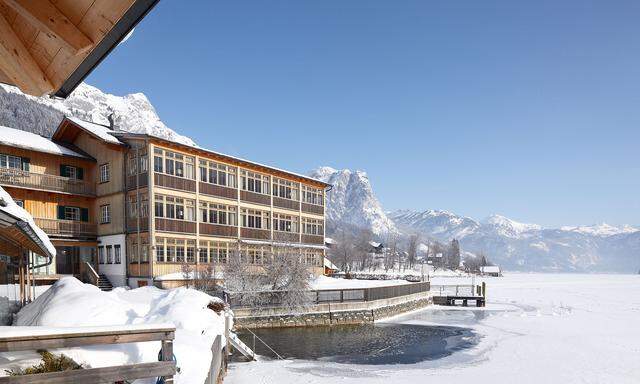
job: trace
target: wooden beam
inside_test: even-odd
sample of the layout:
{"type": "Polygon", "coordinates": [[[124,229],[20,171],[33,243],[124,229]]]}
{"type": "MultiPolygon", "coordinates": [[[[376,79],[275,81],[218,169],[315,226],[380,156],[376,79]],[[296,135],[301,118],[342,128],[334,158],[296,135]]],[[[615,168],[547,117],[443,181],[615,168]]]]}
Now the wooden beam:
{"type": "Polygon", "coordinates": [[[63,46],[74,54],[83,53],[92,48],[93,42],[81,31],[61,12],[48,0],[40,0],[36,1],[30,0],[3,0],[5,4],[9,6],[38,29],[56,38],[63,46]]]}
{"type": "Polygon", "coordinates": [[[11,81],[23,91],[35,96],[41,96],[52,91],[54,87],[37,64],[27,49],[15,33],[11,26],[3,16],[0,16],[0,68],[11,81]]]}

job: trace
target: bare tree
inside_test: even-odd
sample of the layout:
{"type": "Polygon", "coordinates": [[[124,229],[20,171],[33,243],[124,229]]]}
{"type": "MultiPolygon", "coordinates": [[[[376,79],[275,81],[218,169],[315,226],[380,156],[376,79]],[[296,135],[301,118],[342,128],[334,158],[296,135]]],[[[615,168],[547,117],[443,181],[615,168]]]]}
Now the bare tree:
{"type": "Polygon", "coordinates": [[[359,231],[359,232],[355,240],[355,245],[354,250],[358,264],[358,270],[363,271],[370,265],[373,257],[372,252],[372,247],[370,243],[372,240],[373,234],[371,230],[367,229],[363,229],[359,231]]]}
{"type": "Polygon", "coordinates": [[[193,279],[192,273],[193,271],[191,264],[184,262],[181,265],[181,271],[183,279],[185,282],[186,287],[189,288],[191,280],[193,279]]]}
{"type": "Polygon", "coordinates": [[[397,233],[389,233],[387,236],[387,246],[385,250],[384,259],[384,268],[385,272],[389,270],[394,268],[396,263],[397,245],[398,237],[397,233]]]}
{"type": "Polygon", "coordinates": [[[354,259],[355,251],[353,235],[349,232],[341,228],[336,234],[335,238],[336,242],[330,250],[330,258],[334,264],[338,265],[343,272],[350,273],[354,259]]]}
{"type": "Polygon", "coordinates": [[[417,258],[418,246],[420,242],[420,235],[416,233],[409,236],[408,240],[407,255],[407,260],[410,268],[413,268],[416,262],[417,258]]]}

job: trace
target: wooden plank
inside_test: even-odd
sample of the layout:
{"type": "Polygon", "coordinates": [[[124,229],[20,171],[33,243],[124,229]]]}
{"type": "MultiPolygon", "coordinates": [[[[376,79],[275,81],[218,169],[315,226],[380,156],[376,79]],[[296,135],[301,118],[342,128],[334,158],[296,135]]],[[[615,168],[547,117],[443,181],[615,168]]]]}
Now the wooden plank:
{"type": "Polygon", "coordinates": [[[143,378],[165,376],[172,377],[176,372],[176,363],[172,361],[161,361],[159,362],[145,363],[116,366],[97,368],[92,368],[48,373],[17,376],[0,377],[0,384],[66,384],[70,383],[79,384],[111,383],[121,381],[126,381],[143,378]]]}
{"type": "Polygon", "coordinates": [[[0,69],[19,87],[26,92],[34,95],[41,96],[53,90],[53,86],[43,72],[39,67],[27,49],[4,17],[0,17],[0,69]]]}
{"type": "Polygon", "coordinates": [[[0,352],[61,348],[75,347],[102,344],[118,344],[140,342],[171,340],[175,337],[173,330],[155,330],[148,332],[137,330],[130,333],[121,331],[113,332],[100,332],[95,334],[87,333],[83,334],[57,335],[41,335],[18,337],[4,337],[0,338],[0,352]]]}
{"type": "Polygon", "coordinates": [[[93,42],[81,31],[62,13],[48,0],[30,1],[32,0],[2,0],[9,6],[39,29],[48,33],[58,39],[61,44],[74,53],[82,53],[87,51],[93,46],[93,42]]]}

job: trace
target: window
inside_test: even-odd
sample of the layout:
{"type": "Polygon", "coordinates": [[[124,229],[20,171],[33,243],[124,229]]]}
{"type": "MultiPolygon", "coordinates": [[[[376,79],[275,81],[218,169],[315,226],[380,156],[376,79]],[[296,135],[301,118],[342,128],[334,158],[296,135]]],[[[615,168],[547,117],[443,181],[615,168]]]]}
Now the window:
{"type": "Polygon", "coordinates": [[[135,156],[131,156],[130,158],[129,156],[129,163],[128,165],[129,175],[136,175],[138,171],[137,168],[137,164],[135,156]]]}
{"type": "Polygon", "coordinates": [[[113,249],[112,245],[107,245],[106,248],[106,264],[112,264],[113,262],[113,249]]]}
{"type": "Polygon", "coordinates": [[[242,209],[241,216],[241,223],[242,227],[261,229],[269,229],[269,212],[250,209],[242,209]]]}
{"type": "Polygon", "coordinates": [[[144,195],[140,195],[141,199],[139,206],[137,203],[137,196],[133,195],[129,196],[129,200],[128,204],[129,208],[128,210],[130,218],[134,219],[138,217],[138,214],[140,214],[140,218],[148,218],[148,198],[146,194],[142,194],[144,195]]]}
{"type": "Polygon", "coordinates": [[[298,183],[278,178],[273,178],[273,196],[298,201],[298,183]]]}
{"type": "Polygon", "coordinates": [[[303,185],[302,188],[302,201],[309,204],[320,205],[320,206],[324,205],[323,190],[321,189],[303,185]]]}
{"type": "Polygon", "coordinates": [[[81,217],[81,212],[80,214],[81,209],[78,207],[65,206],[64,209],[64,219],[67,220],[80,221],[81,217]]]}
{"type": "Polygon", "coordinates": [[[100,223],[103,224],[110,223],[110,205],[101,205],[100,208],[100,223]]]}
{"type": "Polygon", "coordinates": [[[243,170],[241,172],[241,186],[243,190],[264,194],[269,194],[270,187],[269,186],[270,180],[269,176],[249,171],[243,170]]]}
{"type": "Polygon", "coordinates": [[[109,181],[110,179],[110,167],[108,163],[104,164],[102,164],[99,169],[100,173],[100,183],[105,183],[109,181]]]}
{"type": "Polygon", "coordinates": [[[22,208],[24,208],[24,200],[21,200],[18,199],[14,200],[16,204],[17,205],[22,208]]]}
{"type": "Polygon", "coordinates": [[[302,233],[310,235],[324,235],[323,222],[322,220],[307,218],[302,218],[302,233]]]}
{"type": "Polygon", "coordinates": [[[204,202],[200,202],[200,216],[201,222],[208,223],[233,226],[237,225],[236,216],[236,207],[220,204],[204,202]]]}
{"type": "Polygon", "coordinates": [[[276,231],[290,232],[297,233],[299,232],[298,227],[298,217],[292,216],[291,215],[277,214],[277,213],[273,215],[273,229],[276,231]]]}
{"type": "Polygon", "coordinates": [[[190,179],[195,179],[195,158],[178,153],[158,148],[154,148],[154,171],[174,176],[190,179]]]}
{"type": "Polygon", "coordinates": [[[114,260],[115,264],[121,264],[121,247],[118,243],[117,245],[114,245],[114,260]]]}
{"type": "Polygon", "coordinates": [[[195,262],[196,248],[196,241],[191,239],[186,239],[166,238],[158,237],[156,240],[156,246],[155,253],[157,262],[178,263],[188,262],[193,263],[195,262]]]}
{"type": "Polygon", "coordinates": [[[200,263],[219,263],[226,264],[228,259],[229,250],[235,248],[237,245],[233,243],[229,243],[212,241],[200,241],[199,260],[200,263]]]}
{"type": "Polygon", "coordinates": [[[303,262],[307,265],[312,266],[322,266],[324,257],[323,252],[320,250],[310,249],[303,251],[302,258],[303,262]]]}
{"type": "Polygon", "coordinates": [[[148,261],[148,243],[146,239],[142,239],[142,243],[140,244],[138,250],[138,244],[135,238],[131,244],[131,247],[129,253],[129,263],[138,263],[136,262],[147,263],[148,261]]]}
{"type": "Polygon", "coordinates": [[[189,221],[196,221],[195,214],[195,201],[190,199],[186,199],[169,196],[159,195],[155,195],[155,217],[164,217],[169,219],[173,219],[189,221]]]}
{"type": "Polygon", "coordinates": [[[200,174],[200,181],[223,186],[234,188],[236,187],[236,168],[234,167],[215,162],[204,160],[200,160],[199,164],[200,174]]]}
{"type": "Polygon", "coordinates": [[[99,246],[98,249],[98,254],[99,264],[103,264],[105,263],[104,246],[99,246]]]}
{"type": "Polygon", "coordinates": [[[60,165],[60,176],[71,178],[69,179],[82,180],[83,178],[83,169],[79,167],[68,165],[60,165]]]}
{"type": "Polygon", "coordinates": [[[264,248],[257,246],[248,246],[241,249],[241,257],[245,260],[250,264],[255,264],[259,265],[264,264],[267,259],[267,253],[264,248]]]}
{"type": "Polygon", "coordinates": [[[22,166],[23,159],[20,157],[13,156],[4,154],[0,154],[0,168],[5,168],[21,170],[23,169],[23,164],[22,166]]]}

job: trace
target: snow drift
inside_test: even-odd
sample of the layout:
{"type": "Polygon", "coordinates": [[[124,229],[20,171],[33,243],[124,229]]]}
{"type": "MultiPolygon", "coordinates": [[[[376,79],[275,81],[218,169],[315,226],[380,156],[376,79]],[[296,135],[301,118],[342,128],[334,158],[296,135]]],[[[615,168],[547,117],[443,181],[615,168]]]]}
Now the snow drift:
{"type": "MultiPolygon", "coordinates": [[[[16,326],[75,327],[138,324],[173,324],[176,328],[174,344],[174,352],[180,372],[176,377],[176,384],[203,384],[208,372],[212,356],[211,346],[217,335],[224,335],[224,316],[206,308],[211,302],[220,300],[198,291],[184,288],[164,291],[154,287],[144,287],[130,290],[123,288],[117,288],[110,292],[104,292],[95,286],[83,283],[72,277],[65,277],[60,280],[33,302],[25,307],[18,313],[14,322],[16,326]]],[[[161,342],[145,342],[132,344],[110,345],[63,349],[55,351],[73,358],[76,362],[92,367],[101,367],[142,362],[157,361],[161,342]]],[[[13,327],[2,327],[0,333],[10,332],[13,327]]],[[[153,382],[139,379],[136,383],[153,382]]]]}

